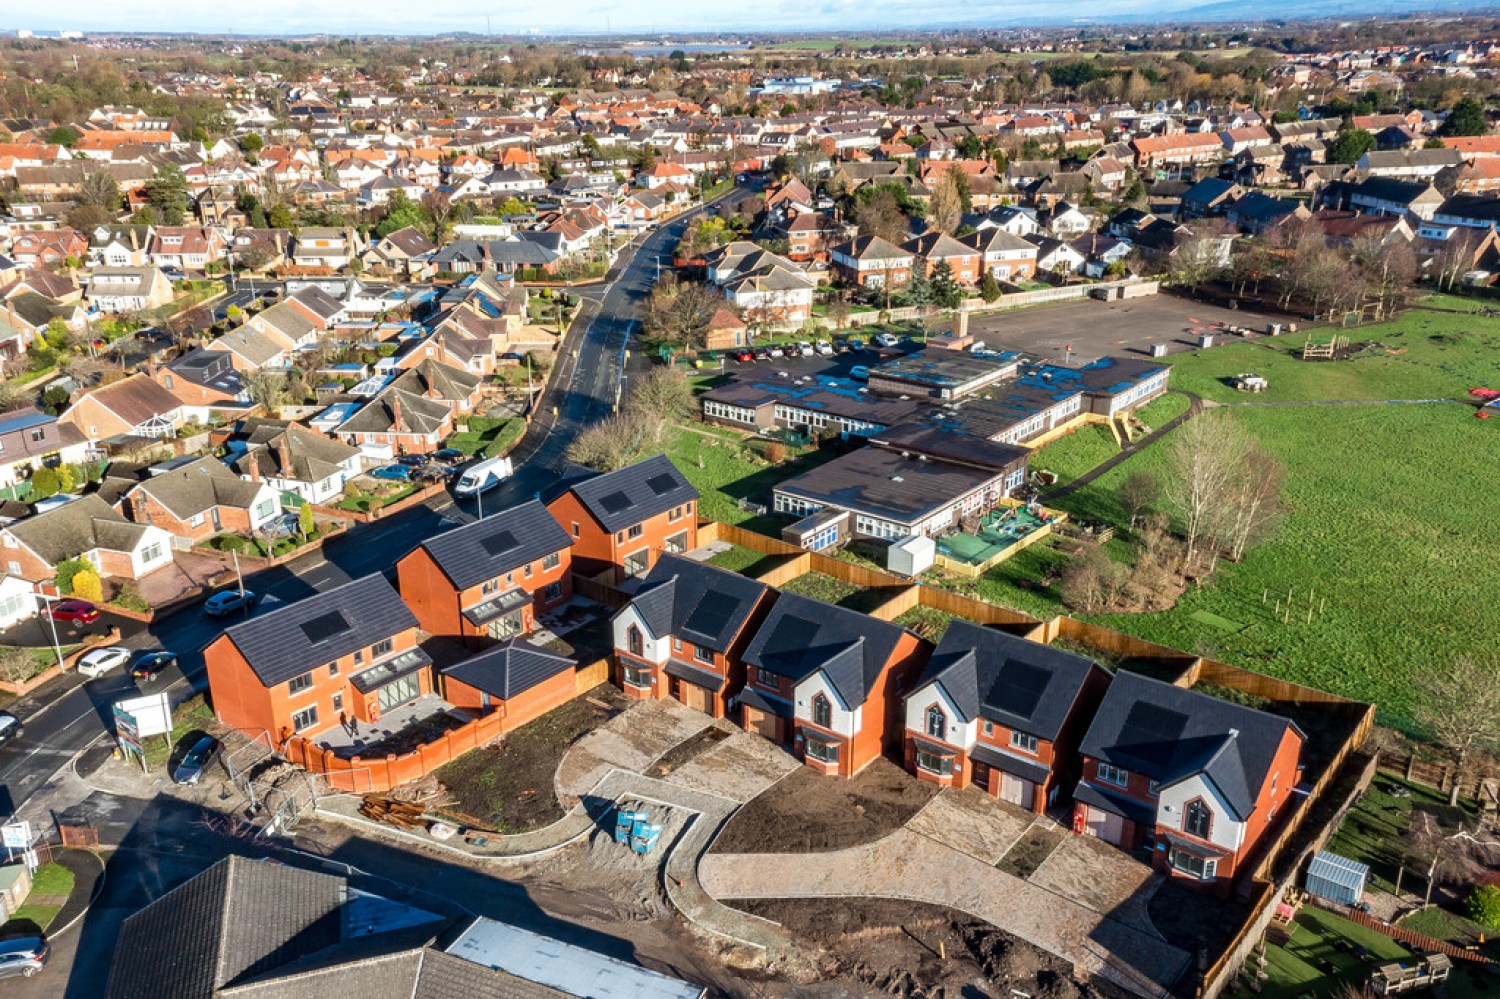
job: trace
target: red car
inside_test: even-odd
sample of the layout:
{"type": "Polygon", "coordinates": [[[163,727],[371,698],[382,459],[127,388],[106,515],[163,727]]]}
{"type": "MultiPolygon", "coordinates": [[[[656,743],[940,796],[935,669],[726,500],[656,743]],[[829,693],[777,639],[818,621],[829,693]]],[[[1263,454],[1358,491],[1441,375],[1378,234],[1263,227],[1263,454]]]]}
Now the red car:
{"type": "Polygon", "coordinates": [[[750,363],[755,361],[755,356],[753,352],[749,350],[739,350],[734,356],[735,360],[742,363],[750,363]]]}
{"type": "Polygon", "coordinates": [[[67,621],[85,624],[91,624],[99,618],[101,612],[93,604],[86,601],[75,599],[65,599],[49,605],[49,613],[51,618],[56,621],[67,621]]]}

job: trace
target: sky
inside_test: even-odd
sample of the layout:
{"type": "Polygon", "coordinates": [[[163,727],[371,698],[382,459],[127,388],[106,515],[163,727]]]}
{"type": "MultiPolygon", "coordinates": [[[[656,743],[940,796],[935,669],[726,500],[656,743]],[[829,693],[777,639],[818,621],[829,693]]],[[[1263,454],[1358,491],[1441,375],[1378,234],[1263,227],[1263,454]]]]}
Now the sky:
{"type": "Polygon", "coordinates": [[[838,31],[1012,24],[1022,20],[1045,19],[1051,22],[1163,14],[1194,5],[1192,0],[1073,0],[1060,16],[1057,4],[1028,0],[1010,2],[943,0],[920,4],[905,0],[769,0],[743,5],[704,4],[699,0],[650,0],[646,3],[615,0],[570,0],[564,4],[504,1],[489,5],[424,5],[405,0],[269,0],[220,4],[181,0],[69,0],[63,12],[52,10],[29,22],[17,6],[0,13],[0,27],[52,31],[185,31],[252,34],[339,33],[435,34],[458,31],[485,33],[487,23],[496,34],[637,32],[772,31],[838,31]]]}

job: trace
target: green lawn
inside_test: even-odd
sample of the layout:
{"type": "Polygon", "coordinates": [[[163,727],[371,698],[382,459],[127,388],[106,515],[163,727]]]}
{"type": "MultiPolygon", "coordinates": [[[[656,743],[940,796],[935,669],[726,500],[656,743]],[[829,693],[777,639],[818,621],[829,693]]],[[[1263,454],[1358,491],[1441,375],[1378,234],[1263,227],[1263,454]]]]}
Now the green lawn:
{"type": "Polygon", "coordinates": [[[1096,424],[1085,424],[1074,432],[1050,442],[1034,453],[1029,466],[1032,470],[1046,470],[1056,474],[1059,485],[1068,483],[1096,467],[1119,452],[1119,446],[1109,428],[1096,424]]]}
{"type": "Polygon", "coordinates": [[[821,573],[811,572],[794,578],[780,588],[782,592],[796,593],[838,606],[866,613],[884,603],[892,594],[878,589],[867,589],[821,573]]]}
{"type": "MultiPolygon", "coordinates": [[[[749,441],[733,431],[696,424],[679,431],[665,452],[684,475],[700,492],[700,514],[707,518],[733,524],[745,524],[752,520],[752,514],[737,507],[738,499],[749,499],[769,505],[771,488],[777,483],[836,457],[832,450],[786,448],[787,460],[773,466],[764,456],[766,441],[749,441]]],[[[773,535],[779,534],[779,526],[789,521],[769,517],[749,525],[773,535]]]]}
{"type": "Polygon", "coordinates": [[[1172,419],[1186,411],[1191,401],[1184,393],[1170,391],[1135,411],[1135,415],[1138,421],[1153,429],[1160,428],[1172,419]]]}
{"type": "Polygon", "coordinates": [[[176,708],[173,718],[173,729],[166,741],[161,735],[142,738],[142,745],[148,769],[156,770],[162,767],[169,761],[171,750],[177,743],[191,732],[208,729],[215,725],[216,719],[203,694],[198,694],[176,708]]]}
{"type": "Polygon", "coordinates": [[[484,458],[506,453],[521,439],[526,429],[526,422],[522,417],[503,419],[477,418],[470,422],[470,429],[450,436],[444,443],[445,447],[456,449],[470,456],[483,452],[484,458]]]}
{"type": "Polygon", "coordinates": [[[49,927],[73,890],[75,877],[72,871],[58,863],[48,863],[38,868],[33,877],[31,890],[26,902],[17,909],[3,929],[19,930],[24,928],[10,924],[29,923],[44,931],[49,927]]]}
{"type": "MultiPolygon", "coordinates": [[[[1434,814],[1446,827],[1467,819],[1470,813],[1462,806],[1450,810],[1446,796],[1436,790],[1382,773],[1378,775],[1329,841],[1327,850],[1369,865],[1371,872],[1370,885],[1388,893],[1393,891],[1405,835],[1414,805],[1434,814]],[[1404,788],[1410,792],[1409,796],[1397,796],[1388,792],[1393,788],[1404,788]]],[[[1403,878],[1403,890],[1411,890],[1421,881],[1409,871],[1403,878]]]]}
{"type": "MultiPolygon", "coordinates": [[[[1306,905],[1297,914],[1292,939],[1285,947],[1272,945],[1266,947],[1266,971],[1269,977],[1261,994],[1264,999],[1288,999],[1306,994],[1331,995],[1343,984],[1363,983],[1374,963],[1411,957],[1410,952],[1395,940],[1329,912],[1306,905]],[[1336,947],[1334,941],[1339,939],[1363,947],[1374,957],[1363,960],[1336,947]],[[1320,960],[1333,964],[1334,972],[1329,975],[1317,966],[1320,960]]],[[[1253,955],[1245,966],[1253,972],[1259,965],[1253,955]]]]}
{"type": "Polygon", "coordinates": [[[934,643],[940,642],[954,616],[934,608],[918,606],[896,617],[893,623],[911,630],[920,636],[934,643]]]}
{"type": "Polygon", "coordinates": [[[708,564],[734,572],[753,577],[758,574],[751,570],[774,556],[767,556],[753,549],[734,546],[713,556],[708,560],[708,564]]]}

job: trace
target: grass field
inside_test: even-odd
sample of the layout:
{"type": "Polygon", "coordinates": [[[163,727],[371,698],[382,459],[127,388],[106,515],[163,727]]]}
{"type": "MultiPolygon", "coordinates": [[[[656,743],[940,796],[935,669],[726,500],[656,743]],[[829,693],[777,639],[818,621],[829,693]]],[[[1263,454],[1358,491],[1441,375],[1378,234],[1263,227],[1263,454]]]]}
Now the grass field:
{"type": "MultiPolygon", "coordinates": [[[[1297,914],[1292,939],[1286,946],[1266,946],[1266,971],[1269,976],[1261,995],[1270,999],[1286,999],[1307,994],[1333,995],[1340,985],[1362,983],[1374,963],[1410,957],[1410,952],[1395,940],[1329,912],[1305,905],[1297,914]],[[1364,961],[1334,944],[1337,939],[1362,947],[1373,956],[1364,961]],[[1324,970],[1331,965],[1332,973],[1324,970]]],[[[1248,967],[1257,967],[1253,957],[1248,967]]]]}
{"type": "Polygon", "coordinates": [[[1035,453],[1030,462],[1031,470],[1045,470],[1057,474],[1057,485],[1064,485],[1083,475],[1119,452],[1119,446],[1109,429],[1101,425],[1087,424],[1072,433],[1048,443],[1035,453]]]}
{"type": "MultiPolygon", "coordinates": [[[[787,448],[787,460],[773,466],[763,457],[765,442],[747,443],[741,435],[729,430],[700,425],[678,431],[666,450],[668,456],[700,493],[700,513],[707,518],[733,524],[750,522],[753,514],[739,508],[737,501],[746,498],[769,504],[771,487],[776,483],[836,457],[831,450],[787,448]]],[[[773,535],[777,529],[768,522],[750,527],[770,528],[773,535]]]]}

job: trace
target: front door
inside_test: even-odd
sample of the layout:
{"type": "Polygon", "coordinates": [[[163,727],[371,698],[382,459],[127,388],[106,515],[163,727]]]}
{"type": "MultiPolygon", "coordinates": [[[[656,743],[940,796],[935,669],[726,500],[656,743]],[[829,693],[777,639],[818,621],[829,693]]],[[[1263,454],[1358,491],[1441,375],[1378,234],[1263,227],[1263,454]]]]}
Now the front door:
{"type": "Polygon", "coordinates": [[[417,675],[412,674],[386,684],[378,689],[377,696],[380,711],[382,716],[402,705],[416,699],[420,694],[420,683],[417,675]]]}
{"type": "Polygon", "coordinates": [[[971,783],[981,788],[988,790],[991,777],[991,770],[987,763],[970,760],[970,779],[971,783]]]}

